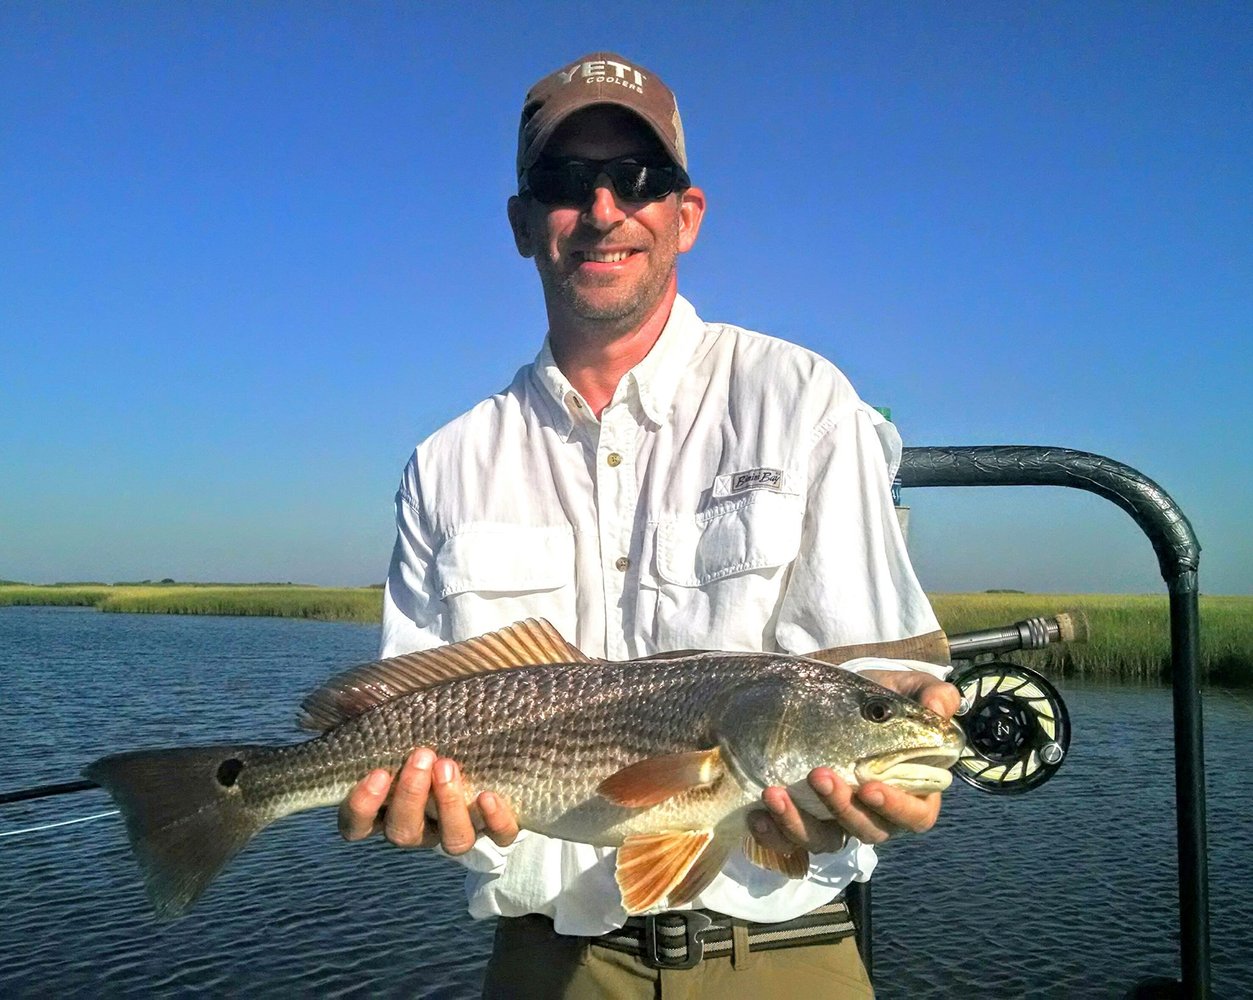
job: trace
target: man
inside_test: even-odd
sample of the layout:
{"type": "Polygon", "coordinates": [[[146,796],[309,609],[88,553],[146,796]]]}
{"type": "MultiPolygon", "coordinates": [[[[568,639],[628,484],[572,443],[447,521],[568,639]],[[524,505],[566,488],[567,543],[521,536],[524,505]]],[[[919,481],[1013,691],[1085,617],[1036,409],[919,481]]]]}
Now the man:
{"type": "MultiPolygon", "coordinates": [[[[673,95],[652,72],[611,53],[593,53],[540,80],[527,95],[518,137],[518,194],[508,200],[508,215],[519,253],[534,260],[545,296],[549,332],[539,356],[508,387],[423,441],[405,470],[397,499],[398,537],[386,588],[382,656],[459,640],[529,617],[545,617],[589,655],[621,659],[681,648],[810,651],[925,634],[939,627],[908,562],[889,497],[890,468],[899,458],[899,439],[828,362],[795,346],[733,327],[703,323],[677,291],[677,258],[695,245],[706,207],[705,194],[689,182],[681,122],[673,95]]],[[[439,846],[467,864],[471,914],[501,917],[484,993],[494,996],[739,996],[760,988],[776,994],[871,995],[837,892],[874,866],[873,845],[900,831],[926,831],[936,820],[940,801],[871,782],[854,792],[826,767],[809,777],[830,818],[800,813],[782,788],[767,789],[753,827],[760,842],[786,855],[800,845],[812,855],[808,877],[792,880],[734,857],[695,902],[732,946],[688,969],[672,968],[699,953],[690,916],[628,922],[613,881],[612,851],[520,833],[510,809],[487,789],[466,809],[456,763],[420,748],[392,781],[385,771],[368,775],[341,807],[340,830],[351,841],[380,830],[398,846],[439,846]],[[650,935],[679,933],[678,961],[649,946],[650,935]]],[[[957,708],[957,691],[928,672],[874,660],[875,677],[947,716],[957,708]]]]}

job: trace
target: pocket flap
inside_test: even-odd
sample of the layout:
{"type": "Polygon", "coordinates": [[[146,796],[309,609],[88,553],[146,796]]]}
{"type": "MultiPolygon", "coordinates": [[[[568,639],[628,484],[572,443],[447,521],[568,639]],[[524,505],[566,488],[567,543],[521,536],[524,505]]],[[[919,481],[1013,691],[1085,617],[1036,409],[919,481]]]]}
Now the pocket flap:
{"type": "Polygon", "coordinates": [[[785,565],[795,559],[800,547],[803,504],[799,496],[763,491],[756,491],[742,499],[703,514],[661,522],[658,529],[658,573],[663,582],[695,588],[738,573],[785,565]]]}
{"type": "Polygon", "coordinates": [[[545,527],[498,524],[476,524],[463,527],[445,540],[436,556],[435,563],[440,597],[466,592],[489,593],[510,593],[556,589],[573,581],[574,543],[572,530],[566,526],[545,527]]]}

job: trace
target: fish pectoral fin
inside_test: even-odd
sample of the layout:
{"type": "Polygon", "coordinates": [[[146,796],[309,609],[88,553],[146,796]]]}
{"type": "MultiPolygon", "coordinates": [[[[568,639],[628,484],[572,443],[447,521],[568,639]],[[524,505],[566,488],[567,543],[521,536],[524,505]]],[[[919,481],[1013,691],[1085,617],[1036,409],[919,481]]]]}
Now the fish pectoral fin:
{"type": "Polygon", "coordinates": [[[621,769],[602,781],[596,789],[600,795],[616,805],[631,807],[651,806],[688,791],[712,785],[726,773],[720,750],[714,749],[646,758],[621,769]]]}
{"type": "Polygon", "coordinates": [[[632,915],[645,911],[659,902],[674,890],[684,885],[687,875],[697,864],[713,840],[712,830],[674,831],[655,834],[640,834],[629,836],[617,850],[615,879],[619,887],[624,908],[632,915]]]}
{"type": "Polygon", "coordinates": [[[794,879],[804,878],[809,869],[809,855],[806,849],[798,847],[789,853],[784,854],[763,845],[749,832],[743,840],[743,851],[749,861],[761,868],[777,872],[794,879]]]}

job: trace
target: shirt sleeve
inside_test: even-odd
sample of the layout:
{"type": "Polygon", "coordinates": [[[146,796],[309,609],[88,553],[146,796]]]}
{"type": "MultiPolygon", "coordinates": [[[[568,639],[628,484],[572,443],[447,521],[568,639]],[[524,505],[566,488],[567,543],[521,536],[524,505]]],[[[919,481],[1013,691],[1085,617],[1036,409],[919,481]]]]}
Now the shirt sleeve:
{"type": "MultiPolygon", "coordinates": [[[[452,640],[445,634],[446,618],[436,588],[435,547],[422,505],[415,465],[413,461],[406,469],[396,496],[397,535],[385,587],[380,655],[384,658],[441,645],[452,640]]],[[[512,845],[501,849],[487,836],[480,837],[470,851],[453,859],[473,871],[488,874],[502,871],[509,852],[529,834],[522,830],[512,845]]],[[[438,853],[453,858],[437,846],[438,853]]]]}
{"type": "Polygon", "coordinates": [[[415,462],[411,461],[404,474],[395,499],[397,534],[384,592],[380,655],[385,658],[436,646],[448,641],[443,635],[442,603],[436,594],[435,559],[434,544],[422,504],[415,468],[415,462]]]}
{"type": "Polygon", "coordinates": [[[891,479],[900,458],[900,439],[893,426],[862,403],[826,425],[819,424],[810,454],[807,491],[800,552],[792,566],[776,625],[776,640],[781,650],[801,654],[824,648],[906,638],[938,630],[939,625],[911,565],[891,498],[891,479]]]}

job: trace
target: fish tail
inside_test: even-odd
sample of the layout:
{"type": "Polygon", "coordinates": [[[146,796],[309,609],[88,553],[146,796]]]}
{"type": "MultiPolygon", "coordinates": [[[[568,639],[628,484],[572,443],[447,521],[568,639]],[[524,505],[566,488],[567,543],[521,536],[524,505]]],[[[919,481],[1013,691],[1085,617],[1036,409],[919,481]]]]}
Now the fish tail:
{"type": "Polygon", "coordinates": [[[237,781],[250,756],[265,748],[217,746],[122,753],[101,758],[84,769],[84,776],[106,788],[122,812],[133,851],[144,876],[147,893],[160,920],[181,917],[229,860],[278,815],[273,809],[248,804],[237,781]]]}

